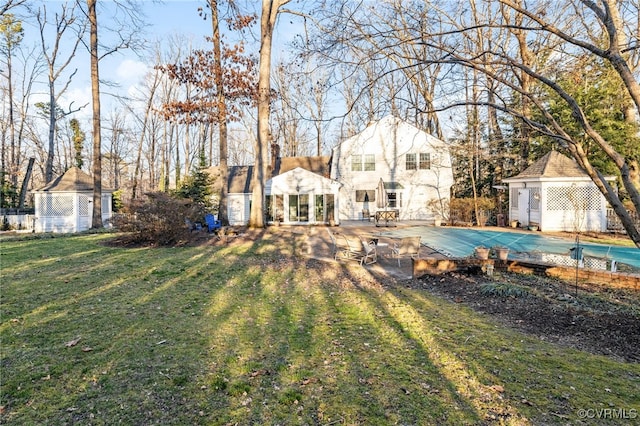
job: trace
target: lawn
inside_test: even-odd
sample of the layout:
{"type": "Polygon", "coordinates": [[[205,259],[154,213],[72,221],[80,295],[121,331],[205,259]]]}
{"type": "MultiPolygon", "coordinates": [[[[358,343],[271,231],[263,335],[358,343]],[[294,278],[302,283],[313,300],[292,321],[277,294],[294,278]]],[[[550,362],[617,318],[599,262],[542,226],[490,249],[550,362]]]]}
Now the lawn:
{"type": "Polygon", "coordinates": [[[529,424],[640,424],[640,365],[555,345],[507,327],[491,317],[413,286],[377,282],[358,264],[323,263],[298,255],[305,250],[299,237],[285,232],[217,245],[169,248],[117,248],[104,243],[113,237],[107,234],[0,241],[1,290],[0,319],[1,356],[0,423],[20,425],[43,424],[212,425],[241,424],[385,425],[390,424],[438,425],[529,424]]]}

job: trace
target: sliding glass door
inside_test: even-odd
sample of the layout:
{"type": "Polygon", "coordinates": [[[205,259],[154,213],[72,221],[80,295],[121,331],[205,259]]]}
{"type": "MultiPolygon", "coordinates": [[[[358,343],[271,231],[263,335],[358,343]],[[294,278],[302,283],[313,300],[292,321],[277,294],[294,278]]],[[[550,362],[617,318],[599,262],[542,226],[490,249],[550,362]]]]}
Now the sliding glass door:
{"type": "Polygon", "coordinates": [[[289,221],[294,222],[309,222],[309,194],[289,194],[289,221]]]}

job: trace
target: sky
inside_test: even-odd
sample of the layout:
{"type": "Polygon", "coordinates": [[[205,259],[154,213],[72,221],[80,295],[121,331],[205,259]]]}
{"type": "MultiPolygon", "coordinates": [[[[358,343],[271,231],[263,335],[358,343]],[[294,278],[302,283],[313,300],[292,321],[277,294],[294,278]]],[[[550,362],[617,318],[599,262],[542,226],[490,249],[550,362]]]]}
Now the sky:
{"type": "MultiPolygon", "coordinates": [[[[204,37],[211,35],[211,24],[209,20],[203,20],[198,13],[198,7],[204,6],[204,0],[197,1],[191,0],[137,0],[141,6],[147,26],[141,36],[151,43],[164,40],[174,35],[179,35],[190,41],[195,48],[209,46],[204,37]]],[[[114,92],[128,94],[135,92],[136,85],[140,83],[152,64],[131,50],[124,50],[104,58],[100,63],[100,79],[116,83],[117,87],[101,87],[103,93],[114,92]]],[[[66,109],[72,101],[74,106],[89,104],[77,117],[86,118],[90,117],[91,86],[88,55],[85,48],[81,46],[68,70],[67,75],[77,68],[77,73],[59,103],[66,109]]],[[[280,19],[276,31],[274,42],[274,59],[286,55],[286,44],[296,32],[296,25],[293,19],[280,19]]],[[[114,8],[114,2],[106,0],[98,0],[98,22],[99,40],[103,41],[114,36],[105,30],[114,8]]],[[[24,22],[25,35],[23,45],[40,45],[39,32],[36,20],[24,22]]],[[[33,0],[33,5],[44,4],[50,16],[59,10],[63,2],[56,0],[33,0]]],[[[37,87],[33,102],[46,101],[46,79],[43,75],[37,87]]],[[[108,96],[103,96],[103,113],[108,112],[111,102],[108,96]]],[[[61,58],[65,57],[65,51],[71,51],[67,42],[61,48],[61,58]]],[[[53,43],[53,33],[48,33],[47,40],[53,43]]],[[[257,25],[253,31],[260,31],[257,25]]],[[[60,78],[59,84],[66,79],[60,78]]]]}

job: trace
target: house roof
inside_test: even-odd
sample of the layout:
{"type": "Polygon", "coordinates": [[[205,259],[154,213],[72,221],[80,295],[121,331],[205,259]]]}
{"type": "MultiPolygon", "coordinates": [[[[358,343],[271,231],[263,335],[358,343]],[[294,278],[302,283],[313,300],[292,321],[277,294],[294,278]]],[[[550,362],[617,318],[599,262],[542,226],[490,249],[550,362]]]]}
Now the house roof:
{"type": "Polygon", "coordinates": [[[368,146],[373,143],[376,144],[384,143],[399,145],[403,145],[414,147],[416,143],[425,143],[433,149],[447,148],[445,142],[402,119],[393,115],[388,115],[379,120],[371,122],[362,131],[343,140],[333,147],[333,153],[345,152],[345,147],[349,147],[355,144],[359,146],[368,146]]]}
{"type": "Polygon", "coordinates": [[[551,178],[574,177],[588,177],[588,174],[580,167],[576,161],[556,151],[550,151],[519,174],[508,179],[538,178],[543,177],[551,178]]]}
{"type": "MultiPolygon", "coordinates": [[[[252,178],[254,166],[228,166],[228,172],[227,189],[228,193],[248,193],[252,192],[252,178]]],[[[206,170],[214,180],[213,185],[214,191],[221,191],[223,182],[220,178],[220,166],[213,166],[206,170]]]]}
{"type": "MultiPolygon", "coordinates": [[[[329,177],[330,171],[330,156],[314,156],[312,157],[286,157],[280,158],[276,161],[275,172],[271,173],[271,167],[268,167],[268,171],[273,177],[290,171],[298,167],[323,176],[324,177],[329,177]]],[[[251,193],[253,188],[251,183],[254,166],[228,166],[228,173],[229,175],[227,189],[228,193],[251,193]]],[[[218,165],[207,169],[209,173],[215,180],[213,186],[215,191],[220,191],[222,187],[222,182],[220,178],[220,169],[218,165]]]]}
{"type": "MultiPolygon", "coordinates": [[[[88,174],[84,172],[78,167],[72,167],[63,174],[36,191],[49,192],[88,192],[93,191],[93,178],[88,174]]],[[[102,189],[103,192],[112,192],[112,190],[104,187],[102,189]]]]}
{"type": "Polygon", "coordinates": [[[282,157],[277,159],[275,170],[272,176],[276,176],[285,173],[298,167],[320,175],[324,177],[330,177],[330,170],[331,156],[307,156],[305,157],[282,157]]]}

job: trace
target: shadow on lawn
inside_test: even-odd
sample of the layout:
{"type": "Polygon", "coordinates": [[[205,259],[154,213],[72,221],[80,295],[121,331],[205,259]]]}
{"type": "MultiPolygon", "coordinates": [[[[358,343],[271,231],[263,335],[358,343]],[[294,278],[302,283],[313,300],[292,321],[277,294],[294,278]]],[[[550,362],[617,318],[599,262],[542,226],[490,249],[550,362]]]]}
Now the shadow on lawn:
{"type": "MultiPolygon", "coordinates": [[[[491,361],[497,352],[487,346],[497,340],[494,324],[424,296],[384,276],[375,277],[355,263],[327,263],[301,256],[307,249],[304,234],[263,232],[223,244],[173,248],[97,249],[97,242],[87,243],[87,250],[75,255],[54,244],[52,262],[65,262],[65,274],[54,268],[38,273],[26,266],[16,272],[16,280],[32,285],[13,288],[2,300],[3,371],[9,372],[2,381],[2,420],[19,423],[107,421],[131,424],[204,424],[347,423],[479,424],[503,421],[527,423],[520,409],[495,386],[506,378],[496,370],[512,368],[511,376],[523,375],[530,366],[509,359],[508,365],[491,361]],[[65,343],[81,336],[79,344],[67,347],[65,343]],[[18,322],[6,321],[13,314],[18,322]]],[[[508,348],[498,348],[503,357],[508,348]]]]}
{"type": "Polygon", "coordinates": [[[277,422],[301,418],[320,423],[342,419],[348,423],[384,419],[391,421],[481,421],[481,416],[471,402],[459,392],[460,384],[451,381],[432,360],[433,355],[418,336],[412,336],[399,321],[385,311],[384,293],[373,282],[363,283],[363,277],[347,265],[328,265],[295,256],[296,251],[304,249],[304,243],[294,236],[292,240],[264,241],[252,243],[245,258],[254,259],[254,264],[227,265],[244,272],[217,288],[206,314],[217,334],[210,340],[209,367],[202,384],[207,415],[220,421],[277,422]]]}

